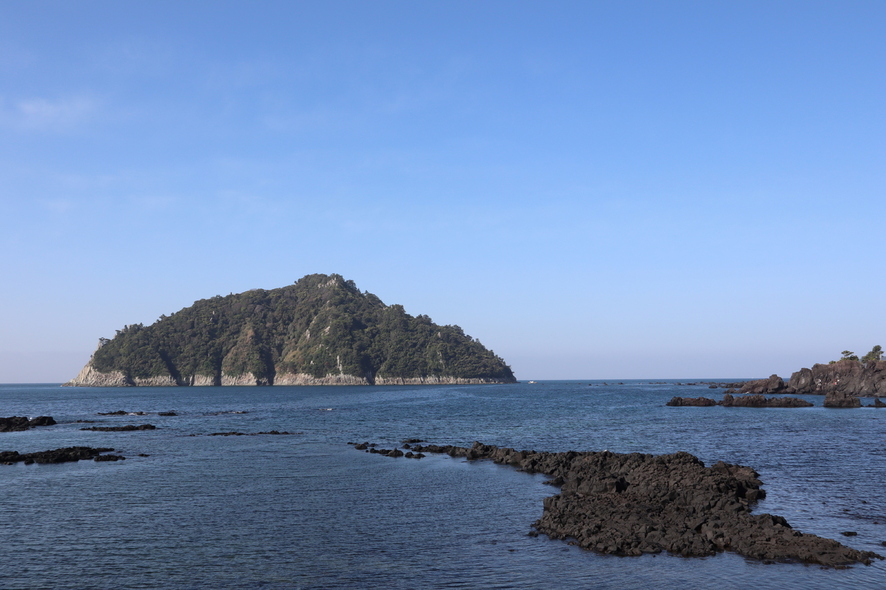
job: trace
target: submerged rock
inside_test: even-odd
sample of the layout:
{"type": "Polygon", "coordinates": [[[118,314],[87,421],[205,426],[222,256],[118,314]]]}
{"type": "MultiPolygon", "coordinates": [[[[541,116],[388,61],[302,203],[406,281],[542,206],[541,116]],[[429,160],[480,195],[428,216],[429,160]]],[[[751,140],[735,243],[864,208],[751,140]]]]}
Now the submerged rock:
{"type": "Polygon", "coordinates": [[[103,432],[126,431],[131,431],[152,430],[156,429],[156,425],[148,424],[137,425],[116,426],[104,427],[98,426],[82,428],[79,430],[86,431],[99,431],[103,432]]]}
{"type": "Polygon", "coordinates": [[[551,477],[549,483],[560,487],[560,493],[545,499],[542,517],[532,526],[552,539],[573,539],[581,547],[603,553],[631,556],[664,551],[685,556],[706,556],[727,550],[758,560],[797,561],[835,567],[861,563],[869,565],[872,559],[884,559],[876,553],[856,550],[832,540],[794,530],[784,518],[768,514],[752,514],[751,509],[756,501],[765,497],[758,475],[752,468],[720,462],[708,468],[697,458],[685,452],[657,456],[637,453],[619,454],[608,452],[570,452],[553,453],[501,448],[476,442],[472,447],[416,445],[411,448],[416,452],[442,453],[471,460],[487,459],[531,473],[542,473],[551,477]]]}

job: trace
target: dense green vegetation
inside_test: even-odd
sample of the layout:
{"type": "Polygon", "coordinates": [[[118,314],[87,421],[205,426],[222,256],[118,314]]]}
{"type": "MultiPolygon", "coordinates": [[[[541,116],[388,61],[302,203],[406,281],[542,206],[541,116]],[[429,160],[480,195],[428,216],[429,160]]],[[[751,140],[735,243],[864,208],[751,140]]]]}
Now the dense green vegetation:
{"type": "Polygon", "coordinates": [[[149,326],[138,324],[123,327],[112,340],[105,340],[93,357],[93,367],[100,372],[122,371],[129,379],[171,375],[181,385],[194,375],[208,376],[220,384],[222,375],[252,374],[258,381],[273,383],[276,373],[305,373],[317,377],[343,374],[366,378],[371,384],[378,377],[393,378],[438,377],[477,378],[514,381],[512,371],[502,360],[456,326],[437,326],[426,316],[411,317],[400,305],[385,305],[377,296],[362,291],[338,275],[308,275],[290,286],[271,290],[256,289],[239,294],[202,300],[149,326]]]}

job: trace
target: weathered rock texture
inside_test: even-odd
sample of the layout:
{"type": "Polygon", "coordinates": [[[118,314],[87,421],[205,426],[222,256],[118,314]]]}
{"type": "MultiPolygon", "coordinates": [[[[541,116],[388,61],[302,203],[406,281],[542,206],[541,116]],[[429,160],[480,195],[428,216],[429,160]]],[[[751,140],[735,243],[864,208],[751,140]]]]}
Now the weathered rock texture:
{"type": "Polygon", "coordinates": [[[765,495],[757,474],[752,468],[719,462],[709,468],[693,455],[683,452],[669,455],[617,454],[606,451],[551,453],[500,448],[476,442],[471,448],[431,445],[410,447],[414,452],[443,453],[472,460],[488,459],[532,473],[542,473],[553,478],[549,483],[560,487],[560,493],[545,500],[542,517],[532,526],[553,539],[572,539],[583,548],[609,554],[636,555],[665,551],[685,556],[706,556],[725,551],[732,551],[753,559],[813,563],[825,566],[841,566],[856,563],[870,564],[872,559],[884,559],[876,553],[852,549],[835,541],[796,531],[781,517],[768,514],[751,514],[751,506],[765,495]]]}
{"type": "Polygon", "coordinates": [[[66,385],[83,386],[362,385],[386,385],[512,383],[516,381],[508,364],[457,326],[439,326],[423,315],[412,317],[399,305],[385,305],[377,296],[359,291],[353,283],[337,275],[308,275],[288,287],[267,291],[258,289],[239,294],[202,300],[147,327],[140,324],[126,326],[112,339],[103,339],[85,367],[66,385]]]}
{"type": "Polygon", "coordinates": [[[886,360],[865,362],[847,359],[825,364],[816,364],[811,368],[804,368],[792,374],[787,384],[776,374],[767,379],[745,382],[737,392],[741,393],[764,394],[780,393],[826,395],[823,406],[834,408],[854,408],[862,406],[858,397],[875,397],[886,395],[886,360]]]}
{"type": "Polygon", "coordinates": [[[100,459],[102,453],[114,451],[114,448],[94,448],[78,446],[79,447],[69,447],[38,452],[21,454],[15,451],[6,451],[0,452],[0,464],[10,465],[16,462],[23,462],[27,464],[36,463],[55,463],[70,462],[93,459],[98,460],[117,460],[115,459],[100,459]]]}
{"type": "Polygon", "coordinates": [[[115,426],[103,427],[99,426],[82,428],[79,430],[86,431],[111,432],[141,431],[146,430],[152,430],[156,429],[156,426],[149,424],[143,424],[141,425],[135,425],[115,426]]]}
{"type": "Polygon", "coordinates": [[[773,374],[767,379],[745,382],[738,391],[740,393],[763,394],[783,392],[786,388],[784,381],[777,375],[773,374]]]}
{"type": "Polygon", "coordinates": [[[788,383],[788,390],[795,393],[827,395],[832,394],[838,398],[844,398],[848,396],[865,397],[873,397],[886,395],[886,361],[873,361],[865,363],[853,360],[842,360],[829,364],[815,364],[811,369],[805,368],[793,373],[788,383]]]}
{"type": "Polygon", "coordinates": [[[665,405],[669,406],[686,407],[690,406],[701,407],[709,407],[718,405],[717,401],[713,399],[703,397],[691,398],[686,398],[675,396],[665,405]]]}
{"type": "Polygon", "coordinates": [[[790,397],[770,398],[757,394],[735,397],[727,392],[720,402],[705,397],[691,398],[674,397],[665,405],[670,406],[696,406],[705,407],[718,405],[726,407],[784,408],[794,408],[811,407],[815,405],[799,398],[790,397]]]}
{"type": "Polygon", "coordinates": [[[15,416],[0,418],[0,432],[24,431],[34,427],[55,425],[56,421],[51,416],[42,416],[31,418],[15,416]]]}

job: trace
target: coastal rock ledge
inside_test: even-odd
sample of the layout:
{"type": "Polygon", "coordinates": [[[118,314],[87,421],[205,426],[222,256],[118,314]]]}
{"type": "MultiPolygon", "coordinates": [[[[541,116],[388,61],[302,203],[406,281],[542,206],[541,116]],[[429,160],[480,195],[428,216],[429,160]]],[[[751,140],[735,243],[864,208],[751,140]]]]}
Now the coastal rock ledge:
{"type": "Polygon", "coordinates": [[[545,499],[542,517],[532,526],[553,539],[569,539],[583,548],[603,553],[631,556],[664,551],[683,556],[707,556],[724,551],[731,551],[750,558],[767,561],[794,561],[836,568],[858,563],[869,565],[873,559],[885,559],[877,553],[852,549],[835,541],[794,530],[783,517],[766,514],[751,514],[751,507],[766,495],[757,474],[752,468],[721,462],[707,468],[696,456],[683,452],[658,456],[638,453],[620,454],[609,452],[539,452],[496,447],[475,442],[472,447],[413,445],[408,447],[414,452],[443,453],[472,460],[487,459],[531,473],[541,473],[553,478],[547,483],[560,487],[560,493],[545,499]]]}

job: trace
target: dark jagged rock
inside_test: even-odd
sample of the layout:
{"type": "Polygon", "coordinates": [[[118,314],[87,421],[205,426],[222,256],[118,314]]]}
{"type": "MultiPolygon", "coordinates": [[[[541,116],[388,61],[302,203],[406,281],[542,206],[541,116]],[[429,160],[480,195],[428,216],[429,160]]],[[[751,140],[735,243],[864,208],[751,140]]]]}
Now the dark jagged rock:
{"type": "Polygon", "coordinates": [[[769,408],[796,408],[813,407],[814,404],[800,398],[791,397],[767,398],[759,394],[735,397],[727,393],[719,404],[726,407],[746,407],[769,408]]]}
{"type": "MultiPolygon", "coordinates": [[[[8,451],[0,452],[0,464],[10,465],[16,462],[24,462],[25,464],[40,463],[44,464],[70,462],[93,459],[99,457],[102,453],[115,451],[113,448],[94,448],[78,446],[79,447],[71,447],[55,449],[32,453],[21,454],[15,451],[8,451]]],[[[117,460],[115,459],[104,459],[107,460],[117,460]]]]}
{"type": "Polygon", "coordinates": [[[876,553],[856,550],[834,541],[793,530],[784,518],[768,514],[752,514],[751,509],[756,501],[765,497],[758,475],[752,468],[720,462],[708,468],[693,455],[682,452],[669,455],[619,454],[606,451],[549,453],[497,447],[476,442],[472,447],[415,445],[413,451],[445,454],[470,460],[487,459],[531,473],[542,473],[552,478],[549,483],[560,487],[560,493],[544,500],[543,516],[532,526],[553,539],[572,539],[583,548],[604,553],[630,556],[664,551],[684,556],[707,556],[724,551],[732,551],[747,557],[767,561],[797,561],[831,567],[840,567],[858,563],[869,565],[872,559],[884,559],[876,553]]]}
{"type": "Polygon", "coordinates": [[[691,406],[708,407],[718,405],[728,407],[786,408],[794,408],[813,407],[813,403],[797,398],[791,397],[767,398],[759,394],[735,397],[729,393],[725,393],[723,399],[718,402],[712,399],[703,397],[695,398],[688,398],[674,397],[665,405],[670,406],[691,406]]]}
{"type": "Polygon", "coordinates": [[[774,374],[767,379],[745,382],[738,391],[740,393],[763,394],[767,394],[783,392],[787,387],[782,378],[774,374]]]}
{"type": "Polygon", "coordinates": [[[788,383],[789,391],[796,393],[826,395],[833,392],[838,398],[845,398],[850,396],[865,397],[886,396],[886,361],[874,361],[864,362],[847,359],[827,364],[815,364],[811,369],[805,368],[793,373],[788,383]]]}
{"type": "Polygon", "coordinates": [[[48,426],[55,425],[56,421],[51,416],[41,416],[31,419],[21,416],[12,416],[10,417],[0,417],[0,432],[7,432],[22,431],[39,426],[48,426]]]}
{"type": "MultiPolygon", "coordinates": [[[[423,453],[410,451],[405,453],[398,449],[382,449],[376,448],[376,443],[354,443],[352,442],[347,444],[354,446],[355,449],[359,450],[363,450],[368,453],[377,454],[395,458],[400,457],[420,459],[425,456],[423,453]]],[[[410,448],[407,443],[403,448],[410,448]]]]}
{"type": "Polygon", "coordinates": [[[142,411],[134,412],[128,412],[124,410],[117,410],[119,411],[105,412],[98,412],[97,415],[107,416],[126,415],[133,415],[142,416],[146,413],[142,411]]]}
{"type": "Polygon", "coordinates": [[[160,412],[159,411],[158,416],[177,416],[177,413],[173,411],[169,411],[167,412],[160,412]]]}
{"type": "Polygon", "coordinates": [[[712,399],[703,397],[693,398],[686,398],[675,396],[665,405],[670,406],[694,406],[705,407],[718,405],[716,401],[712,399]]]}
{"type": "Polygon", "coordinates": [[[99,455],[94,458],[94,461],[99,462],[112,462],[127,459],[123,456],[117,455],[99,455]]]}
{"type": "Polygon", "coordinates": [[[872,404],[867,407],[881,408],[886,407],[886,403],[882,402],[879,398],[880,397],[876,397],[874,400],[873,404],[872,404]]]}
{"type": "Polygon", "coordinates": [[[152,430],[156,429],[156,426],[149,424],[143,424],[141,425],[134,425],[116,426],[104,427],[98,426],[83,428],[80,430],[87,431],[113,432],[126,431],[131,431],[152,430]]]}
{"type": "Polygon", "coordinates": [[[823,404],[825,407],[832,408],[856,408],[861,407],[861,403],[860,398],[844,391],[829,391],[826,395],[823,404]]]}
{"type": "Polygon", "coordinates": [[[272,430],[270,431],[265,431],[253,433],[246,433],[237,431],[223,432],[212,433],[208,436],[246,436],[269,435],[288,435],[303,434],[300,432],[293,432],[272,430]]]}

